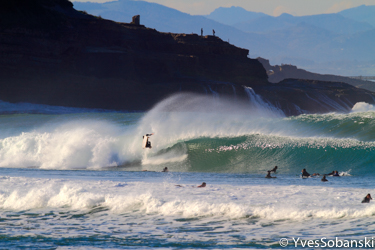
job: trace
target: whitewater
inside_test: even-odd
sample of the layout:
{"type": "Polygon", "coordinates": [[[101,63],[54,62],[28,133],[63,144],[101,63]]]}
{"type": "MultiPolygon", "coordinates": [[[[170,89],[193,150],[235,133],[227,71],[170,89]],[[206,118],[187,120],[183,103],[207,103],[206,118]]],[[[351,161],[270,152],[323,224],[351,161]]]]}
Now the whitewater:
{"type": "MultiPolygon", "coordinates": [[[[343,240],[363,240],[374,235],[375,227],[373,223],[375,208],[372,202],[365,204],[360,202],[369,193],[374,195],[375,106],[358,102],[349,113],[309,114],[287,117],[248,88],[249,101],[188,94],[178,94],[165,99],[147,112],[125,112],[48,106],[44,105],[0,103],[0,249],[234,249],[295,248],[292,238],[307,240],[332,239],[339,237],[343,240]],[[152,149],[142,149],[142,136],[151,133],[152,149]],[[341,177],[327,176],[328,182],[321,182],[322,175],[338,170],[341,177]],[[319,173],[316,177],[301,179],[300,174],[304,167],[310,174],[319,173]],[[263,178],[277,164],[278,170],[272,179],[263,178]],[[279,242],[282,237],[290,241],[285,248],[279,242]],[[203,182],[208,183],[206,188],[196,188],[203,182]],[[166,166],[170,172],[161,172],[166,166]]],[[[296,248],[309,248],[300,244],[296,248]]]]}

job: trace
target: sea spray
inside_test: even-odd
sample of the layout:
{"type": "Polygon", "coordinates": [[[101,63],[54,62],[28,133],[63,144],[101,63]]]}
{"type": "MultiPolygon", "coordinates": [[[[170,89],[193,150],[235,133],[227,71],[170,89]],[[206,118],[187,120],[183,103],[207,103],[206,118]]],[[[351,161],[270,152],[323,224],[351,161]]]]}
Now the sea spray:
{"type": "Polygon", "coordinates": [[[250,87],[244,87],[245,91],[248,96],[250,104],[250,106],[255,108],[255,111],[259,113],[261,115],[265,113],[269,116],[273,116],[276,114],[280,116],[284,116],[285,115],[283,111],[282,110],[263,100],[263,98],[255,93],[255,91],[250,87]]]}
{"type": "Polygon", "coordinates": [[[375,112],[375,108],[374,105],[363,102],[358,102],[360,103],[357,103],[353,106],[352,111],[353,112],[366,112],[370,111],[375,112]]]}
{"type": "Polygon", "coordinates": [[[346,114],[331,113],[327,114],[302,115],[294,117],[286,117],[275,111],[260,112],[254,107],[249,107],[249,103],[222,98],[218,99],[206,96],[189,94],[179,94],[166,99],[144,114],[122,113],[103,113],[48,115],[38,115],[21,114],[0,116],[0,122],[7,125],[0,129],[0,166],[22,168],[33,167],[47,169],[102,169],[110,167],[120,167],[131,170],[146,170],[161,171],[165,166],[175,171],[259,173],[270,166],[282,164],[288,173],[299,172],[301,168],[307,168],[322,173],[334,170],[345,171],[352,170],[351,174],[360,174],[374,171],[370,166],[375,163],[374,150],[375,133],[374,112],[370,111],[363,112],[355,108],[352,113],[346,114]],[[142,136],[147,133],[155,133],[150,139],[152,143],[152,149],[142,149],[141,142],[142,136]]]}

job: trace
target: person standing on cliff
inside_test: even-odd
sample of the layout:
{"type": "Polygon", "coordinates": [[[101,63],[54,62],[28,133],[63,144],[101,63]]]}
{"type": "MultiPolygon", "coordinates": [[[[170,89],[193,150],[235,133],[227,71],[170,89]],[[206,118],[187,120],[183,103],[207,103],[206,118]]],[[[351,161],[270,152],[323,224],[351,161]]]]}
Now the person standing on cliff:
{"type": "Polygon", "coordinates": [[[213,28],[213,36],[215,36],[215,30],[213,28]]]}
{"type": "Polygon", "coordinates": [[[203,36],[203,28],[201,28],[201,36],[203,36]]]}

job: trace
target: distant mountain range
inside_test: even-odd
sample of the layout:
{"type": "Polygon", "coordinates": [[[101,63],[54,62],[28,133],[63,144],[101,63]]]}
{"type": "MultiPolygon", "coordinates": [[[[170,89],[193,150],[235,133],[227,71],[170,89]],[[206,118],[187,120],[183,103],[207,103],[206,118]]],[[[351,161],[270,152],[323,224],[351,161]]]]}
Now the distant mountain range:
{"type": "Polygon", "coordinates": [[[306,16],[294,16],[287,14],[283,14],[277,17],[270,16],[263,13],[251,12],[239,7],[219,8],[206,16],[194,16],[158,4],[141,1],[125,0],[103,3],[92,3],[74,2],[75,8],[103,18],[121,22],[130,22],[132,17],[137,14],[141,15],[141,23],[148,27],[154,28],[161,32],[190,33],[199,33],[202,27],[205,35],[212,34],[213,29],[220,38],[233,44],[250,50],[250,57],[261,57],[269,59],[272,64],[292,64],[310,71],[325,74],[345,75],[349,76],[358,75],[375,75],[375,48],[374,44],[375,38],[375,6],[361,6],[336,13],[306,16]]]}

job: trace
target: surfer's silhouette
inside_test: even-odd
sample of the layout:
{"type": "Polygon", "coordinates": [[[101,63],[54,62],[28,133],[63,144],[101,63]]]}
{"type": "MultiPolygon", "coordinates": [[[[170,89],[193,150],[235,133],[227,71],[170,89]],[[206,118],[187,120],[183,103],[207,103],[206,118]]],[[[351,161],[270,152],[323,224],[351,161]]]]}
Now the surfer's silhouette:
{"type": "Polygon", "coordinates": [[[305,170],[307,169],[302,169],[301,176],[302,174],[302,178],[306,178],[312,176],[305,170]]]}
{"type": "Polygon", "coordinates": [[[370,201],[371,199],[372,201],[372,198],[370,194],[366,194],[368,195],[363,199],[361,203],[369,203],[370,201]]]}
{"type": "Polygon", "coordinates": [[[196,187],[201,188],[202,188],[206,187],[206,183],[204,182],[200,185],[196,187]]]}
{"type": "Polygon", "coordinates": [[[268,171],[276,173],[278,167],[276,166],[271,170],[268,171]]]}
{"type": "Polygon", "coordinates": [[[325,175],[332,176],[340,176],[337,170],[335,171],[330,172],[332,173],[327,174],[325,175]]]}
{"type": "Polygon", "coordinates": [[[323,175],[323,178],[320,180],[323,182],[327,182],[329,180],[326,179],[326,175],[323,175]]]}
{"type": "Polygon", "coordinates": [[[153,135],[153,133],[149,134],[145,134],[147,135],[143,136],[143,148],[152,148],[151,144],[151,140],[150,142],[149,137],[153,135]]]}

